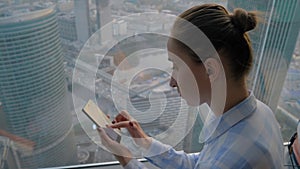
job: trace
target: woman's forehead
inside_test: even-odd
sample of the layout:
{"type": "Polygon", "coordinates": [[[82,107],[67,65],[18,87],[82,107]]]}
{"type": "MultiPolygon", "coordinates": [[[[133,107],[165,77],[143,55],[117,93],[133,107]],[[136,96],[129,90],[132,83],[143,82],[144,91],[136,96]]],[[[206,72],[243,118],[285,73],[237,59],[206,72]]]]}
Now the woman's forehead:
{"type": "Polygon", "coordinates": [[[186,64],[191,65],[193,61],[194,62],[190,57],[187,57],[187,54],[183,52],[185,51],[180,50],[180,48],[178,48],[174,50],[168,50],[168,60],[177,65],[178,65],[186,64]]]}
{"type": "Polygon", "coordinates": [[[174,43],[174,41],[170,39],[169,38],[167,45],[168,54],[169,60],[173,61],[181,55],[183,54],[182,48],[178,45],[176,44],[178,43],[174,43]]]}
{"type": "Polygon", "coordinates": [[[179,44],[179,40],[175,40],[174,38],[170,37],[167,42],[167,46],[168,50],[170,50],[175,49],[179,47],[178,42],[179,44]]]}
{"type": "Polygon", "coordinates": [[[182,60],[181,59],[178,53],[174,53],[173,51],[168,49],[168,60],[172,62],[178,62],[178,60],[182,60]]]}

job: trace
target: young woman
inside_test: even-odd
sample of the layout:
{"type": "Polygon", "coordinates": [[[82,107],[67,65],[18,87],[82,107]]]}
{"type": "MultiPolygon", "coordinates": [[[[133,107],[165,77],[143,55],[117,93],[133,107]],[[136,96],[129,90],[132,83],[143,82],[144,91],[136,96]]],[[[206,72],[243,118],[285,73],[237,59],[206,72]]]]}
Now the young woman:
{"type": "MultiPolygon", "coordinates": [[[[179,17],[195,26],[205,34],[212,44],[220,58],[218,59],[212,55],[205,53],[206,48],[204,44],[199,43],[197,48],[202,49],[204,56],[200,56],[187,45],[175,38],[170,38],[168,42],[169,59],[173,62],[174,69],[171,77],[170,85],[177,88],[182,98],[186,100],[188,104],[195,106],[204,103],[209,104],[214,113],[220,118],[219,124],[208,139],[206,139],[202,151],[198,154],[189,155],[181,151],[176,151],[170,146],[161,143],[152,138],[148,137],[141,128],[138,122],[133,119],[126,111],[121,112],[115,119],[115,123],[109,127],[116,128],[126,128],[134,139],[137,145],[141,146],[145,150],[144,154],[148,161],[161,168],[216,168],[221,169],[225,168],[229,169],[246,168],[283,168],[283,143],[279,127],[273,113],[268,106],[256,99],[252,92],[247,90],[246,80],[252,65],[253,58],[251,45],[247,32],[256,27],[257,21],[255,13],[248,12],[242,9],[236,9],[233,14],[229,14],[225,8],[219,5],[213,4],[207,4],[194,7],[182,13],[179,17]],[[226,78],[225,97],[220,97],[224,102],[224,107],[211,103],[213,98],[212,90],[222,93],[220,82],[226,78]],[[196,80],[196,89],[190,86],[192,78],[196,80]],[[186,73],[190,71],[192,73],[192,77],[186,73]]],[[[132,158],[130,151],[118,143],[111,140],[102,129],[98,129],[100,134],[102,143],[115,154],[120,163],[126,168],[146,168],[143,164],[132,158]]],[[[191,40],[199,38],[189,31],[189,29],[181,29],[182,24],[178,19],[173,26],[172,33],[191,40]]]]}

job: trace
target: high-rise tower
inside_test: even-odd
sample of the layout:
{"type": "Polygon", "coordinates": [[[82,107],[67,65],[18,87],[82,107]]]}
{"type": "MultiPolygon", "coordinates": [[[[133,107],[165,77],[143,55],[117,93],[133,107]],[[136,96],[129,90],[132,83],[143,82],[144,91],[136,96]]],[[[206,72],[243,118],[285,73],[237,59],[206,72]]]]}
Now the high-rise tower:
{"type": "Polygon", "coordinates": [[[95,0],[96,4],[97,15],[96,18],[97,25],[97,29],[101,29],[100,35],[101,37],[101,43],[105,43],[111,41],[113,37],[112,36],[112,29],[111,25],[108,26],[104,26],[107,24],[112,21],[111,12],[110,1],[108,0],[95,0]]]}
{"type": "Polygon", "coordinates": [[[89,39],[91,33],[90,28],[90,24],[89,5],[89,0],[74,0],[74,8],[75,18],[76,28],[78,40],[84,43],[89,39]]]}
{"type": "Polygon", "coordinates": [[[66,107],[66,89],[62,54],[55,11],[53,8],[46,8],[39,6],[25,6],[23,5],[1,9],[0,20],[0,100],[2,103],[2,110],[0,116],[1,121],[5,121],[5,124],[1,124],[1,129],[17,137],[21,137],[34,143],[33,151],[20,153],[20,159],[22,168],[34,168],[66,165],[75,163],[76,159],[76,151],[73,137],[71,116],[66,107]]]}
{"type": "Polygon", "coordinates": [[[265,16],[264,20],[256,31],[250,33],[250,35],[254,49],[254,61],[255,59],[253,70],[251,74],[250,84],[255,94],[255,96],[270,106],[272,110],[276,110],[278,102],[285,79],[296,43],[299,32],[300,24],[300,16],[297,11],[300,11],[300,0],[271,0],[273,1],[265,0],[228,0],[228,7],[231,12],[235,8],[241,7],[249,11],[254,10],[262,12],[265,16]]]}

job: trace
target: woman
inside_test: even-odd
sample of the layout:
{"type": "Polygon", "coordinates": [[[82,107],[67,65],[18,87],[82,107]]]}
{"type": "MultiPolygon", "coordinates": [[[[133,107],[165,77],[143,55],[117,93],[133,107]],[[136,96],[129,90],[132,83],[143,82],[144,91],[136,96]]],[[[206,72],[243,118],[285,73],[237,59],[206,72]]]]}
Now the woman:
{"type": "MultiPolygon", "coordinates": [[[[189,155],[181,151],[176,151],[170,146],[161,143],[147,136],[136,121],[125,111],[121,112],[115,119],[115,123],[108,127],[117,128],[126,128],[134,139],[137,145],[141,146],[144,150],[144,155],[148,161],[161,168],[228,168],[232,169],[239,168],[283,168],[283,152],[282,139],[278,124],[272,111],[264,104],[255,98],[252,92],[248,91],[246,84],[247,77],[251,68],[253,59],[251,46],[249,38],[246,32],[255,28],[257,23],[256,14],[240,9],[236,9],[233,14],[229,14],[225,8],[219,5],[213,4],[208,4],[193,7],[183,13],[178,17],[194,25],[205,34],[212,44],[220,58],[214,57],[213,53],[206,52],[206,46],[198,42],[198,48],[203,51],[201,58],[196,50],[191,50],[190,46],[175,38],[170,38],[168,42],[169,59],[173,62],[174,69],[170,83],[171,87],[176,87],[182,98],[186,100],[188,104],[194,106],[206,103],[210,106],[213,111],[220,119],[219,123],[205,142],[203,149],[199,154],[189,155]],[[221,81],[226,78],[225,97],[216,97],[211,93],[214,89],[215,94],[222,93],[221,81]],[[197,88],[191,87],[190,84],[194,77],[197,88]],[[187,75],[188,70],[192,73],[193,77],[187,75]],[[215,102],[211,101],[214,99],[218,100],[215,102]],[[223,100],[224,106],[221,105],[223,100]]],[[[102,129],[98,129],[101,137],[102,143],[115,154],[120,163],[126,168],[145,168],[143,164],[132,158],[130,151],[118,143],[111,140],[102,129]]],[[[171,33],[177,37],[185,37],[182,39],[198,39],[199,37],[194,35],[187,29],[183,29],[183,25],[179,18],[175,23],[171,33]]]]}

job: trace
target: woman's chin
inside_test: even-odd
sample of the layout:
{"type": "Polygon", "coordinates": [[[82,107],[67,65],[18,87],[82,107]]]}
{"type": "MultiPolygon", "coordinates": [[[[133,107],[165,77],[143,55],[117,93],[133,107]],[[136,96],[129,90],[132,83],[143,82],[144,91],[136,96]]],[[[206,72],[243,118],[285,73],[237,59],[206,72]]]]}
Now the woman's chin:
{"type": "Polygon", "coordinates": [[[188,96],[183,94],[183,95],[179,92],[178,92],[180,97],[184,100],[185,100],[188,106],[199,106],[200,105],[198,101],[196,101],[200,99],[198,99],[192,98],[188,96]]]}
{"type": "Polygon", "coordinates": [[[187,102],[188,105],[194,107],[199,106],[199,103],[187,102]]]}
{"type": "Polygon", "coordinates": [[[182,99],[184,99],[189,107],[190,106],[196,107],[194,106],[199,106],[199,102],[195,102],[195,100],[193,100],[185,99],[183,96],[182,99]]]}

